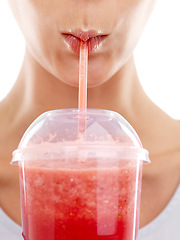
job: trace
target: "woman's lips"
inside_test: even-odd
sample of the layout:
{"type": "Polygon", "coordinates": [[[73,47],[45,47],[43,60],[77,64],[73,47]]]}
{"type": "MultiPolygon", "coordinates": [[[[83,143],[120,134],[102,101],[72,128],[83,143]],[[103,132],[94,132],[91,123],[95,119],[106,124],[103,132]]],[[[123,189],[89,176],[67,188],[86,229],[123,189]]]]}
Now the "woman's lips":
{"type": "Polygon", "coordinates": [[[91,53],[95,51],[101,46],[103,41],[108,35],[98,35],[94,32],[93,31],[89,32],[77,31],[76,32],[66,33],[62,33],[64,40],[68,47],[72,49],[76,54],[79,54],[80,50],[80,45],[81,41],[87,41],[88,45],[88,52],[91,53]]]}

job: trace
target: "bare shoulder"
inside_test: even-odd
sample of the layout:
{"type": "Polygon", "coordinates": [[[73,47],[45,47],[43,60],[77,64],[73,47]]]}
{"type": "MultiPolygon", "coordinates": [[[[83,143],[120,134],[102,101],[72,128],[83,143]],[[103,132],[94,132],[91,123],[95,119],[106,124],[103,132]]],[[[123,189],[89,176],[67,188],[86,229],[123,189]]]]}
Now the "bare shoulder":
{"type": "Polygon", "coordinates": [[[163,155],[150,158],[151,164],[147,165],[143,167],[142,189],[141,200],[140,228],[149,223],[159,215],[165,208],[175,193],[180,182],[180,148],[172,152],[166,153],[163,155]]]}
{"type": "Polygon", "coordinates": [[[142,189],[141,204],[140,225],[141,227],[147,224],[157,217],[164,209],[167,205],[176,191],[177,188],[180,182],[180,122],[172,120],[170,124],[166,125],[166,136],[167,138],[164,142],[163,136],[159,137],[158,141],[156,141],[156,144],[159,144],[164,151],[159,152],[156,154],[151,154],[150,152],[150,157],[151,163],[147,165],[144,165],[143,170],[142,189]],[[164,144],[164,146],[160,145],[164,144]]]}
{"type": "Polygon", "coordinates": [[[15,148],[17,143],[12,124],[11,114],[8,113],[12,110],[7,106],[7,105],[1,102],[0,103],[0,206],[12,219],[18,223],[20,223],[20,211],[19,207],[20,207],[19,193],[18,170],[18,168],[12,166],[10,163],[12,156],[12,152],[15,148]]]}
{"type": "Polygon", "coordinates": [[[175,120],[175,128],[174,126],[176,134],[175,134],[174,139],[172,139],[173,144],[174,142],[174,149],[171,149],[173,150],[169,152],[168,156],[170,156],[171,154],[172,159],[172,163],[173,167],[175,167],[179,173],[180,175],[180,119],[179,121],[175,120]]]}
{"type": "Polygon", "coordinates": [[[4,100],[0,102],[0,139],[4,138],[7,134],[8,131],[10,127],[12,122],[11,113],[11,106],[9,106],[5,100],[4,100]]]}

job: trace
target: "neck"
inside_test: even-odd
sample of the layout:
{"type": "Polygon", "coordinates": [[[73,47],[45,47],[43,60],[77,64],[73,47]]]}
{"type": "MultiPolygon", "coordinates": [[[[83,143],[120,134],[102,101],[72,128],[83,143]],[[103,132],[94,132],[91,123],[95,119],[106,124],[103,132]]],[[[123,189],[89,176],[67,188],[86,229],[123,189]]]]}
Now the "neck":
{"type": "MultiPolygon", "coordinates": [[[[78,104],[78,88],[67,85],[48,73],[27,51],[24,60],[17,82],[6,100],[7,100],[9,108],[9,119],[14,119],[13,124],[14,124],[24,131],[32,121],[42,113],[49,110],[65,108],[77,108],[78,104]]],[[[149,142],[149,137],[151,134],[153,125],[157,127],[157,115],[164,117],[161,112],[149,99],[145,94],[139,82],[133,58],[133,56],[114,76],[105,83],[97,87],[91,88],[88,89],[88,108],[96,108],[112,110],[117,112],[126,118],[135,129],[143,143],[144,147],[148,148],[149,142]],[[151,123],[151,128],[147,125],[151,123]]]]}
{"type": "MultiPolygon", "coordinates": [[[[77,108],[78,104],[78,88],[76,87],[69,86],[53,76],[42,67],[27,51],[24,60],[23,64],[17,83],[14,88],[14,92],[19,95],[19,99],[16,99],[17,107],[23,111],[32,111],[38,115],[45,111],[61,108],[77,108]]],[[[132,58],[110,79],[105,83],[97,87],[91,88],[88,89],[88,108],[102,108],[112,110],[119,112],[127,117],[137,103],[140,95],[139,92],[140,88],[133,58],[132,58]]]]}
{"type": "MultiPolygon", "coordinates": [[[[76,87],[69,86],[53,76],[42,67],[32,56],[27,50],[25,55],[23,64],[17,81],[9,96],[9,106],[11,103],[12,115],[16,114],[16,118],[18,122],[20,118],[26,116],[28,120],[28,123],[32,121],[43,112],[55,109],[68,108],[77,108],[78,104],[78,88],[76,87]]],[[[139,115],[142,108],[142,98],[146,98],[139,83],[133,58],[131,58],[114,76],[105,83],[97,87],[91,88],[88,89],[88,108],[96,108],[112,110],[121,114],[132,124],[139,115]]]]}

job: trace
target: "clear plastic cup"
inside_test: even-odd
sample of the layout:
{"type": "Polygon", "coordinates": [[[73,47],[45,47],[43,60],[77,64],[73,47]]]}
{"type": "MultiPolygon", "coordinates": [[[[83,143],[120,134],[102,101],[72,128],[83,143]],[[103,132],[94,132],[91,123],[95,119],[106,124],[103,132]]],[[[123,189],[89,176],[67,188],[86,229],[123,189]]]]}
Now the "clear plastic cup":
{"type": "Polygon", "coordinates": [[[136,133],[129,123],[120,115],[112,111],[93,109],[89,109],[85,112],[74,109],[64,109],[62,110],[56,110],[44,113],[32,123],[25,133],[17,149],[13,153],[12,164],[18,164],[19,168],[20,181],[21,209],[23,233],[24,240],[113,240],[117,239],[130,240],[135,240],[138,232],[140,201],[142,166],[144,162],[149,163],[148,152],[143,147],[136,133]],[[86,130],[82,138],[79,137],[79,119],[86,119],[86,130]]]}

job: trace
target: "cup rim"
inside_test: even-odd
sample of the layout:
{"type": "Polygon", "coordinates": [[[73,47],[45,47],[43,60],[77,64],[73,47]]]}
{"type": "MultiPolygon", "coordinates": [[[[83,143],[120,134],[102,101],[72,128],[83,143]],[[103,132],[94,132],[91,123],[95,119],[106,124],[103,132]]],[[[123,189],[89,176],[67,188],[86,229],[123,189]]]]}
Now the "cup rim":
{"type": "Polygon", "coordinates": [[[74,158],[78,157],[85,158],[112,158],[112,159],[116,158],[120,160],[122,159],[133,160],[140,160],[144,163],[150,163],[149,152],[145,149],[132,146],[122,146],[106,144],[102,145],[98,144],[94,145],[95,144],[88,144],[70,145],[64,144],[66,145],[59,144],[59,146],[51,146],[47,148],[46,146],[51,144],[48,143],[47,145],[43,144],[37,147],[31,146],[26,147],[13,151],[13,158],[11,162],[12,165],[16,165],[21,162],[30,161],[39,161],[36,159],[46,160],[48,159],[52,161],[54,160],[66,158],[74,158]]]}

